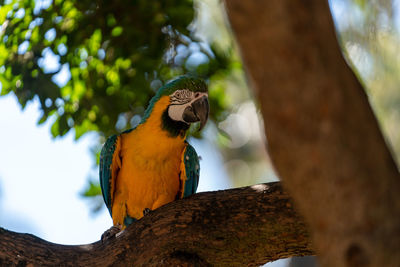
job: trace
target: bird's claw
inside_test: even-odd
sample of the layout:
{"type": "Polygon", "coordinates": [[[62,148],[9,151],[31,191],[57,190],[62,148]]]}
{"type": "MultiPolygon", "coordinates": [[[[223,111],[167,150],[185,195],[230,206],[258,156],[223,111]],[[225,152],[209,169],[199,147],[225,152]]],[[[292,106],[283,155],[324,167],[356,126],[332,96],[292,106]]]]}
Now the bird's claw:
{"type": "Polygon", "coordinates": [[[122,226],[118,224],[116,225],[111,227],[104,232],[101,237],[101,240],[103,244],[109,240],[115,237],[122,230],[122,226]]]}
{"type": "Polygon", "coordinates": [[[143,211],[143,216],[145,216],[151,213],[153,211],[151,209],[147,208],[146,207],[143,211]]]}

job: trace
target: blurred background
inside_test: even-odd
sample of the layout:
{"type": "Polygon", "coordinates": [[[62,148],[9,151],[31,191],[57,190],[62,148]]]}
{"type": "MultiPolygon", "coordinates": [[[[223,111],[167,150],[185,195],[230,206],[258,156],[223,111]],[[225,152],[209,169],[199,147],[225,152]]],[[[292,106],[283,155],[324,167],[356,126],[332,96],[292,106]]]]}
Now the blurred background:
{"type": "MultiPolygon", "coordinates": [[[[150,99],[158,88],[174,77],[187,73],[193,73],[206,79],[210,90],[211,119],[201,134],[191,130],[189,140],[201,157],[201,177],[198,192],[237,187],[278,180],[265,149],[264,128],[257,101],[248,87],[240,57],[221,2],[217,0],[134,1],[130,0],[97,1],[49,0],[25,1],[7,0],[0,3],[0,226],[13,231],[31,233],[52,242],[66,244],[79,244],[97,241],[105,229],[111,226],[111,219],[103,203],[98,182],[98,158],[101,147],[107,137],[137,125],[150,99]]],[[[330,0],[330,4],[343,53],[365,87],[386,138],[398,161],[400,153],[399,117],[400,94],[400,0],[365,1],[359,0],[330,0]]],[[[265,266],[311,266],[312,259],[306,258],[296,261],[281,260],[265,266]]]]}

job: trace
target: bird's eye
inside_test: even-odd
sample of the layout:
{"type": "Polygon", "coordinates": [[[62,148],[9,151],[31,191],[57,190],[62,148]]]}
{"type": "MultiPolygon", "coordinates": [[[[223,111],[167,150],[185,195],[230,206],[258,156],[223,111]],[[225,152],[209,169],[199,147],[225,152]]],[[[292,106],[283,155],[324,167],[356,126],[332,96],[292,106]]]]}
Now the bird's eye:
{"type": "Polygon", "coordinates": [[[180,98],[181,97],[181,93],[180,92],[176,92],[175,96],[178,98],[180,98]]]}
{"type": "Polygon", "coordinates": [[[196,99],[200,94],[201,93],[196,93],[195,96],[196,99]]]}

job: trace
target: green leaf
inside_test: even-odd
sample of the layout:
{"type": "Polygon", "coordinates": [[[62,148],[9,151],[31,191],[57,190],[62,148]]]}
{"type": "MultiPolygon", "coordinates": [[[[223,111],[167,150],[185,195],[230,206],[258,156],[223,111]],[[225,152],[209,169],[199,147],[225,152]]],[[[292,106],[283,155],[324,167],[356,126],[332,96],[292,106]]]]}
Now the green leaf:
{"type": "Polygon", "coordinates": [[[87,197],[92,197],[97,196],[102,194],[99,182],[95,182],[91,180],[89,180],[87,185],[83,192],[81,194],[82,196],[87,197]]]}
{"type": "Polygon", "coordinates": [[[112,36],[116,37],[121,35],[123,31],[123,28],[119,26],[118,26],[113,29],[111,35],[112,33],[112,36]]]}

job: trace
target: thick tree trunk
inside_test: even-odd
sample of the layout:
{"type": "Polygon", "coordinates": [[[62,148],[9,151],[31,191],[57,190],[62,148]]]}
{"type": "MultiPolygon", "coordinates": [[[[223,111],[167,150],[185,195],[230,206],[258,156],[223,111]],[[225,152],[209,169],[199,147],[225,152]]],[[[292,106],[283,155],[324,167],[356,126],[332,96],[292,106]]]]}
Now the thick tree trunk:
{"type": "Polygon", "coordinates": [[[279,175],[311,228],[317,252],[323,266],[400,266],[400,179],[398,170],[385,143],[361,85],[343,58],[338,45],[327,1],[315,0],[296,1],[280,0],[261,1],[257,0],[226,0],[228,15],[238,42],[251,81],[260,99],[270,154],[279,175]]]}
{"type": "Polygon", "coordinates": [[[294,256],[312,255],[308,233],[302,220],[295,212],[287,194],[283,192],[278,182],[222,191],[201,193],[188,198],[174,202],[160,208],[134,223],[116,238],[110,240],[104,245],[100,242],[78,246],[69,246],[53,244],[28,234],[20,234],[0,229],[0,266],[150,266],[210,266],[255,266],[278,259],[294,256]]]}

